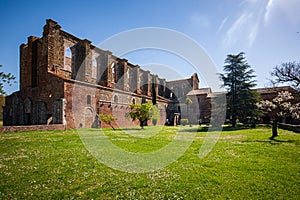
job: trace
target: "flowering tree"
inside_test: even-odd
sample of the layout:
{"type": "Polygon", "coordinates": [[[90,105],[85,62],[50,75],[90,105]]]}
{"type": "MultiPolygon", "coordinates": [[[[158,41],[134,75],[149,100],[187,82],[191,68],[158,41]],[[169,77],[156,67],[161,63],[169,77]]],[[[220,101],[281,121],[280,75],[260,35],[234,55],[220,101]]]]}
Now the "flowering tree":
{"type": "Polygon", "coordinates": [[[272,139],[278,136],[277,128],[278,122],[279,117],[286,117],[290,116],[296,119],[300,118],[300,102],[293,104],[292,101],[294,98],[292,94],[290,92],[286,91],[282,91],[278,93],[278,94],[275,98],[270,101],[268,100],[263,100],[258,103],[257,104],[258,108],[265,112],[270,113],[272,117],[273,122],[272,125],[272,135],[271,139],[272,139]]]}

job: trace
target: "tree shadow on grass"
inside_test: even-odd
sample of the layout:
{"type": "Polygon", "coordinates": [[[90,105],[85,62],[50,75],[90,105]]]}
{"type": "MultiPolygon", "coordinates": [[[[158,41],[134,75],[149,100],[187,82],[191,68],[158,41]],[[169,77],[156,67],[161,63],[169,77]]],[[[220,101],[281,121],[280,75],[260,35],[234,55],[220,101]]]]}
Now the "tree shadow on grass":
{"type": "Polygon", "coordinates": [[[283,140],[272,138],[267,139],[269,140],[245,140],[241,142],[246,143],[251,143],[249,142],[256,143],[268,143],[272,145],[279,145],[283,143],[292,143],[298,145],[300,144],[300,141],[296,140],[283,140]]]}
{"type": "Polygon", "coordinates": [[[247,127],[243,126],[235,127],[226,126],[217,128],[214,128],[207,126],[203,127],[199,127],[198,129],[198,132],[216,131],[220,131],[224,132],[229,131],[236,131],[243,130],[252,129],[251,127],[247,127]]]}
{"type": "Polygon", "coordinates": [[[244,127],[246,126],[233,127],[235,128],[227,126],[223,127],[216,127],[216,128],[209,126],[205,126],[201,125],[203,126],[189,127],[187,125],[186,129],[184,126],[180,128],[179,132],[210,132],[219,131],[217,132],[222,131],[222,132],[225,131],[236,131],[240,130],[253,129],[250,127],[244,127]]]}

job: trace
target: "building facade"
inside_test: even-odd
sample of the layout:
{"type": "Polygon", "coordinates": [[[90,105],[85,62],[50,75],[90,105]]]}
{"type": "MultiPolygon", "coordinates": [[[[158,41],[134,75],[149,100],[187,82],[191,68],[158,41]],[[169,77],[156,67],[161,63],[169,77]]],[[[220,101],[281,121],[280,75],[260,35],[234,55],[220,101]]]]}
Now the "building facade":
{"type": "Polygon", "coordinates": [[[158,91],[157,104],[161,112],[161,119],[159,124],[164,124],[166,119],[165,110],[168,100],[165,96],[166,84],[166,80],[161,78],[139,67],[130,63],[125,59],[118,58],[110,52],[98,48],[85,39],[80,39],[62,30],[60,25],[55,21],[48,19],[44,27],[43,34],[41,38],[30,36],[27,43],[20,46],[20,90],[7,97],[4,109],[4,125],[24,125],[47,124],[51,123],[56,124],[65,124],[67,128],[90,127],[94,124],[96,119],[99,114],[113,114],[116,118],[114,126],[132,126],[137,124],[124,116],[129,112],[129,105],[133,103],[151,102],[153,89],[152,84],[154,80],[156,83],[156,90],[158,91]]]}
{"type": "MultiPolygon", "coordinates": [[[[27,43],[20,46],[20,90],[7,97],[5,106],[3,112],[5,126],[14,125],[64,124],[69,128],[88,127],[97,126],[98,118],[99,114],[112,114],[116,119],[112,124],[117,127],[134,126],[138,124],[125,116],[130,110],[130,105],[133,103],[139,104],[145,102],[151,102],[154,88],[156,90],[157,98],[157,105],[160,111],[161,118],[158,124],[165,124],[167,120],[166,111],[171,97],[186,95],[190,90],[198,88],[199,81],[197,75],[194,74],[190,79],[179,81],[168,82],[164,79],[157,76],[137,65],[132,64],[125,59],[114,56],[110,51],[103,50],[95,46],[88,39],[80,39],[61,29],[61,26],[55,21],[48,19],[44,27],[42,37],[29,36],[27,43]]],[[[104,123],[101,123],[102,127],[108,126],[104,123]]]]}

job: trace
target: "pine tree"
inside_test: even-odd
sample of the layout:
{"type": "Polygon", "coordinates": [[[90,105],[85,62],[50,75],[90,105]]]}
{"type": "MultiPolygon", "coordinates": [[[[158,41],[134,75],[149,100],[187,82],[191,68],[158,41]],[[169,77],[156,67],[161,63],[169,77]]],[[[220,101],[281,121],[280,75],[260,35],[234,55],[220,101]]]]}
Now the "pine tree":
{"type": "Polygon", "coordinates": [[[220,75],[220,79],[224,82],[223,87],[228,91],[227,96],[227,116],[230,120],[233,127],[235,127],[238,120],[244,123],[250,122],[254,123],[258,115],[256,104],[258,100],[258,96],[255,91],[250,89],[256,86],[255,80],[252,79],[255,77],[253,70],[246,60],[243,52],[236,55],[227,55],[224,68],[225,73],[220,75]]]}

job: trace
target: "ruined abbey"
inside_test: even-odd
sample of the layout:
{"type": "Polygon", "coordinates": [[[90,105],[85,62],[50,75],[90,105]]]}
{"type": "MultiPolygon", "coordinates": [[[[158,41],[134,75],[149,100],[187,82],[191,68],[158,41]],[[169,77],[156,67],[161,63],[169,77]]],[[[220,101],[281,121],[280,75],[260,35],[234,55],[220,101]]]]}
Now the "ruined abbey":
{"type": "MultiPolygon", "coordinates": [[[[138,122],[133,121],[125,115],[130,112],[130,104],[139,104],[152,101],[154,94],[160,114],[160,120],[156,123],[161,124],[174,125],[180,123],[180,119],[188,119],[189,123],[196,124],[210,122],[212,99],[215,95],[210,88],[199,88],[199,80],[196,73],[185,79],[168,81],[136,65],[114,55],[110,51],[101,49],[95,46],[88,39],[80,39],[73,35],[64,31],[58,23],[48,18],[41,37],[29,36],[27,43],[20,46],[20,90],[6,97],[3,109],[3,126],[36,125],[46,125],[53,124],[62,125],[66,128],[93,127],[108,127],[109,125],[98,120],[100,114],[112,114],[116,119],[112,122],[114,127],[122,127],[137,126],[138,122]],[[186,102],[187,98],[191,100],[190,104],[186,102]]],[[[296,93],[291,87],[277,87],[256,89],[263,99],[273,99],[279,91],[288,91],[296,93]]],[[[267,115],[262,118],[262,123],[269,123],[272,116],[267,115]]],[[[151,120],[147,123],[151,125],[151,120]]]]}
{"type": "MultiPolygon", "coordinates": [[[[64,31],[58,23],[50,19],[48,19],[44,28],[42,37],[29,36],[27,43],[20,46],[20,90],[7,97],[3,113],[5,126],[16,125],[65,124],[66,128],[92,127],[96,119],[99,114],[112,114],[116,119],[114,125],[120,127],[134,126],[138,124],[129,119],[124,115],[130,111],[130,105],[133,103],[139,104],[145,102],[151,102],[153,93],[157,95],[157,104],[160,111],[160,120],[157,124],[174,123],[174,114],[180,114],[185,115],[187,110],[177,103],[186,98],[189,92],[193,90],[198,91],[199,81],[197,74],[193,74],[190,78],[174,81],[166,81],[165,79],[153,74],[149,71],[143,70],[140,66],[132,64],[125,59],[114,56],[112,52],[95,47],[88,39],[80,39],[64,31]]],[[[200,116],[198,115],[194,120],[196,123],[200,116]]],[[[101,123],[102,128],[108,125],[101,123]]]]}

